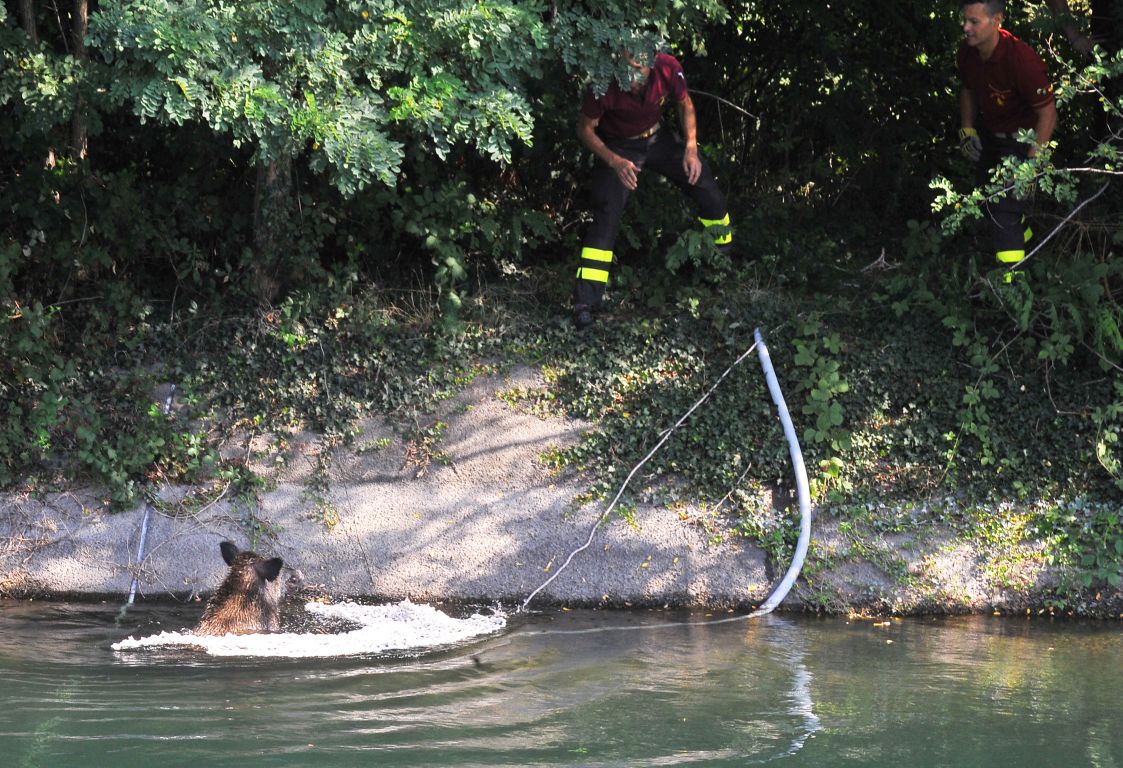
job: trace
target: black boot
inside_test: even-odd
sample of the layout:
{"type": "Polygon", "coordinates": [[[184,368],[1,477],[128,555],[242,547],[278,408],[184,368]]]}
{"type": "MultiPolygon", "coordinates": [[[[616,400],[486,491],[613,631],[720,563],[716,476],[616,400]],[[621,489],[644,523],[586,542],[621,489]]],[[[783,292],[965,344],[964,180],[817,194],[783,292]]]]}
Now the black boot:
{"type": "Polygon", "coordinates": [[[575,304],[573,308],[573,321],[576,328],[580,330],[592,325],[595,322],[590,305],[584,304],[575,304]]]}
{"type": "Polygon", "coordinates": [[[605,284],[578,278],[576,283],[573,298],[573,322],[577,329],[583,329],[593,324],[594,320],[593,312],[600,307],[605,289],[605,284]]]}

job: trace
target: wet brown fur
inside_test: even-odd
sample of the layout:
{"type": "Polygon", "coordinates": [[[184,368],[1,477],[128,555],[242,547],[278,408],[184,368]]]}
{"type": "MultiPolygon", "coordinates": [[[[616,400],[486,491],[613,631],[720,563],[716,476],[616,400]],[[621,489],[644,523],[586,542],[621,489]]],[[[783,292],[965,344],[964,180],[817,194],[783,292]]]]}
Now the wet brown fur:
{"type": "Polygon", "coordinates": [[[194,630],[195,635],[245,634],[280,631],[280,606],[285,594],[287,581],[299,580],[299,571],[289,578],[283,575],[284,566],[282,558],[266,558],[251,551],[240,551],[231,542],[222,542],[220,548],[229,568],[223,581],[206,605],[203,615],[194,630]]]}

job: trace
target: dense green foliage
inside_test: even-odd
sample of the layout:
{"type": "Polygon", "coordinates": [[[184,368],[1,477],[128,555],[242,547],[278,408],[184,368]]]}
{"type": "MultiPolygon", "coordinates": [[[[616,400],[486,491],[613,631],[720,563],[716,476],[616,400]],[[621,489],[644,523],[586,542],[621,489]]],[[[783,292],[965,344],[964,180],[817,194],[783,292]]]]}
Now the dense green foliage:
{"type": "MultiPolygon", "coordinates": [[[[1118,135],[1105,130],[1120,121],[1120,51],[1075,54],[1039,2],[1010,2],[1009,26],[1044,52],[1056,84],[1061,120],[1053,153],[1009,167],[988,186],[973,190],[973,170],[955,153],[957,5],[792,2],[518,3],[512,0],[230,1],[105,0],[91,5],[85,55],[70,33],[76,8],[5,0],[0,12],[0,486],[41,486],[67,475],[99,483],[117,506],[131,504],[153,480],[244,482],[239,465],[219,450],[232,435],[302,424],[344,441],[364,414],[389,414],[425,453],[439,454],[439,428],[423,416],[436,399],[497,359],[530,358],[550,371],[556,391],[526,395],[599,422],[583,445],[550,459],[594,472],[596,494],[614,486],[651,443],[749,343],[753,326],[764,325],[783,368],[820,502],[830,505],[872,497],[1062,498],[1034,529],[1056,559],[1080,570],[1079,585],[1119,581],[1119,520],[1080,499],[1115,499],[1123,488],[1123,276],[1115,253],[1123,241],[1118,135]],[[581,339],[564,321],[591,160],[572,135],[581,88],[603,89],[625,66],[620,52],[667,47],[686,64],[707,153],[729,195],[738,251],[727,260],[692,227],[693,213],[667,184],[645,181],[630,208],[620,240],[611,333],[581,339]],[[983,198],[1009,185],[1037,188],[1033,222],[1042,246],[1027,263],[1030,280],[1009,289],[991,267],[981,212],[983,198]],[[177,382],[182,409],[167,415],[151,403],[158,384],[177,382]],[[77,124],[90,135],[88,157],[76,151],[77,124]]],[[[742,484],[786,484],[786,457],[757,376],[742,372],[653,464],[642,494],[669,493],[717,501],[742,484]]],[[[791,540],[789,523],[757,512],[751,493],[736,493],[743,530],[780,551],[791,540]]]]}

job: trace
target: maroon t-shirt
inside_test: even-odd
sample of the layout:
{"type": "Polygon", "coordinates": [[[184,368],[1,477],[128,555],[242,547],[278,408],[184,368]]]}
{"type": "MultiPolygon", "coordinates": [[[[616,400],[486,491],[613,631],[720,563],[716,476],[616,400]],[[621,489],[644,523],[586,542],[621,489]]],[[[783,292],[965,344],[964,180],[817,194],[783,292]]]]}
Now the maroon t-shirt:
{"type": "Polygon", "coordinates": [[[590,119],[599,120],[598,130],[605,139],[624,138],[641,134],[659,121],[663,106],[668,96],[672,96],[677,103],[686,100],[688,93],[684,74],[680,63],[672,56],[660,53],[656,55],[652,70],[645,87],[638,96],[620,88],[614,81],[602,97],[595,98],[591,90],[586,91],[582,107],[582,114],[590,119]]]}
{"type": "Polygon", "coordinates": [[[1037,121],[1035,109],[1054,101],[1053,90],[1048,80],[1044,62],[1031,47],[1004,29],[999,29],[999,42],[990,58],[984,62],[976,49],[963,42],[958,49],[957,62],[963,86],[972,90],[986,128],[993,132],[1010,133],[1035,127],[1037,121]]]}

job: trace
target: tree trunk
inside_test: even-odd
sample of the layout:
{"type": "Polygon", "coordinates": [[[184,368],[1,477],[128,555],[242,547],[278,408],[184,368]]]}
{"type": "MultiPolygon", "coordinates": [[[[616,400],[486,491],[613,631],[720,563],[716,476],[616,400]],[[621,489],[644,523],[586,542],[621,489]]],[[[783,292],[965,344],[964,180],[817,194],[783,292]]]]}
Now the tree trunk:
{"type": "Polygon", "coordinates": [[[33,0],[19,0],[19,12],[22,28],[30,40],[33,47],[38,47],[39,43],[36,21],[35,10],[33,0]]]}
{"type": "Polygon", "coordinates": [[[257,171],[254,216],[254,243],[255,259],[251,275],[254,291],[259,301],[264,305],[271,305],[280,295],[285,274],[285,257],[293,232],[292,178],[291,159],[283,152],[281,157],[257,160],[257,171]]]}
{"type": "MultiPolygon", "coordinates": [[[[75,59],[79,62],[80,68],[88,59],[88,54],[85,43],[85,38],[88,32],[89,10],[88,0],[74,0],[74,9],[72,21],[73,50],[75,59]]],[[[72,143],[76,157],[80,162],[86,159],[88,150],[87,127],[83,100],[80,95],[76,101],[74,113],[72,117],[72,143]]]]}

